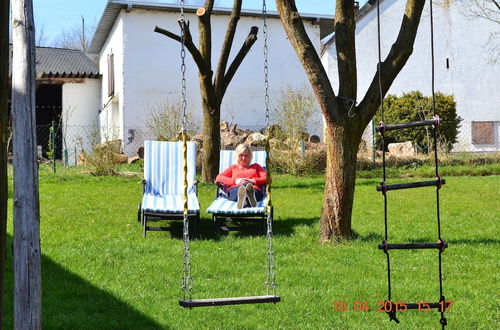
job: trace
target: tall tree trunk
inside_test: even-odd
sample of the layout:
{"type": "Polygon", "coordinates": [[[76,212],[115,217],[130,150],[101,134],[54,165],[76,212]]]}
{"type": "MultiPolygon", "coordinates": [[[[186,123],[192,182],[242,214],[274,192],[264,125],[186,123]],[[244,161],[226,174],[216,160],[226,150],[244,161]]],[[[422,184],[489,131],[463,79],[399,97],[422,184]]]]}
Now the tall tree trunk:
{"type": "Polygon", "coordinates": [[[332,235],[341,238],[347,238],[352,235],[351,228],[351,220],[355,186],[357,153],[361,137],[357,130],[351,126],[340,126],[334,125],[327,121],[326,129],[327,161],[326,175],[322,214],[320,224],[320,240],[324,242],[328,241],[332,235]]]}
{"type": "Polygon", "coordinates": [[[36,154],[35,83],[35,37],[32,0],[14,0],[12,8],[13,46],[12,87],[13,154],[14,176],[14,312],[14,329],[41,329],[41,275],[40,240],[40,225],[38,173],[36,154]]]}
{"type": "Polygon", "coordinates": [[[220,133],[220,104],[211,105],[207,104],[204,99],[203,104],[203,114],[204,118],[203,135],[203,147],[202,182],[213,182],[219,171],[218,167],[220,155],[220,142],[221,138],[220,133]]]}
{"type": "Polygon", "coordinates": [[[8,190],[7,162],[7,126],[8,98],[8,91],[9,81],[8,77],[9,57],[9,22],[10,0],[4,0],[1,5],[0,12],[0,103],[0,328],[2,327],[3,321],[3,313],[4,281],[6,254],[6,233],[8,190]]]}

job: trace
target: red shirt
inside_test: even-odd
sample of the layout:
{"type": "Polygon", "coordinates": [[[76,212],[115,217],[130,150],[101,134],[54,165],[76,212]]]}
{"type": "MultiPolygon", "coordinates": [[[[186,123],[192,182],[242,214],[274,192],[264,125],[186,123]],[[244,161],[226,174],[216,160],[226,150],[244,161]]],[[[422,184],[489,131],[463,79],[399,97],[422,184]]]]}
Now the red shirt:
{"type": "Polygon", "coordinates": [[[238,165],[232,165],[228,168],[219,174],[216,178],[216,182],[226,185],[229,189],[236,185],[235,181],[240,178],[255,179],[256,182],[253,186],[261,191],[262,191],[262,186],[266,184],[266,173],[265,169],[258,164],[254,163],[247,168],[242,168],[238,165]]]}

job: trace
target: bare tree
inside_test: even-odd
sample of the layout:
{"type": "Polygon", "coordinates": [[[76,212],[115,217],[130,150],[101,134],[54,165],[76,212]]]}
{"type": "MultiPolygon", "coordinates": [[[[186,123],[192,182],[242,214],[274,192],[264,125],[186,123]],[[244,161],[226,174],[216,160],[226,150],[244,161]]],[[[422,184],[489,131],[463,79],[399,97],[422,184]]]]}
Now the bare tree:
{"type": "Polygon", "coordinates": [[[48,41],[48,39],[45,33],[45,30],[43,24],[42,26],[37,28],[36,31],[36,35],[35,42],[36,46],[46,46],[48,41]]]}
{"type": "MultiPolygon", "coordinates": [[[[498,24],[497,27],[500,27],[500,4],[498,0],[469,0],[463,4],[462,13],[465,16],[478,19],[483,19],[498,24]]],[[[488,40],[485,45],[485,49],[489,55],[489,61],[492,63],[496,63],[500,58],[500,29],[495,31],[490,31],[488,40]]]]}
{"type": "MultiPolygon", "coordinates": [[[[353,0],[336,0],[335,33],[339,87],[336,95],[325,70],[305,30],[294,0],[276,0],[279,15],[288,37],[309,78],[326,123],[325,136],[327,147],[327,164],[322,216],[321,217],[321,241],[329,241],[332,236],[348,237],[352,234],[351,223],[355,184],[357,153],[363,131],[370,122],[380,105],[378,69],[365,95],[359,104],[352,109],[357,115],[349,117],[349,111],[357,93],[357,77],[355,43],[355,5],[353,0]]],[[[412,53],[417,30],[425,2],[421,0],[407,0],[406,7],[398,37],[387,56],[380,65],[381,75],[381,89],[384,96],[412,53]]]]}
{"type": "Polygon", "coordinates": [[[7,127],[8,100],[9,80],[8,74],[9,68],[9,22],[10,0],[4,0],[0,6],[0,325],[3,324],[3,308],[5,264],[6,250],[6,238],[7,206],[8,198],[7,145],[8,136],[7,127]]]}
{"type": "Polygon", "coordinates": [[[82,52],[86,54],[88,50],[89,44],[94,33],[96,28],[95,24],[90,25],[86,24],[83,15],[80,23],[75,24],[67,29],[62,31],[55,43],[55,46],[65,48],[81,50],[82,52]]]}
{"type": "MultiPolygon", "coordinates": [[[[185,32],[185,46],[192,56],[198,68],[201,91],[204,124],[203,129],[203,148],[202,181],[212,183],[218,173],[220,145],[220,110],[222,101],[227,88],[243,60],[257,39],[258,28],[253,26],[238,53],[228,68],[228,60],[241,10],[242,0],[234,0],[233,6],[215,75],[212,69],[211,59],[212,53],[211,16],[214,5],[214,0],[206,0],[203,7],[198,9],[199,49],[193,42],[189,28],[189,22],[179,22],[183,25],[185,32]]],[[[180,42],[181,36],[155,26],[155,31],[180,42]]]]}
{"type": "Polygon", "coordinates": [[[38,171],[36,155],[35,84],[35,39],[32,0],[14,0],[12,7],[13,49],[12,78],[12,115],[13,133],[14,201],[14,252],[14,329],[41,329],[41,277],[40,222],[38,171]]]}

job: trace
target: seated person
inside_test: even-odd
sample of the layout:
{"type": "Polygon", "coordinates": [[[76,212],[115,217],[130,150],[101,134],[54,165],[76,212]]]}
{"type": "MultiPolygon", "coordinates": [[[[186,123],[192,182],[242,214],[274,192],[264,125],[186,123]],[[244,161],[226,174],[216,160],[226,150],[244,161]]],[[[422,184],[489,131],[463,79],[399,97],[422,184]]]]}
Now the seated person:
{"type": "Polygon", "coordinates": [[[216,182],[228,186],[227,197],[229,200],[237,202],[237,208],[242,208],[246,206],[255,207],[259,201],[263,200],[263,187],[266,183],[266,170],[257,163],[251,164],[252,157],[252,153],[248,145],[241,144],[236,147],[234,154],[236,158],[236,163],[219,174],[216,178],[216,182]]]}

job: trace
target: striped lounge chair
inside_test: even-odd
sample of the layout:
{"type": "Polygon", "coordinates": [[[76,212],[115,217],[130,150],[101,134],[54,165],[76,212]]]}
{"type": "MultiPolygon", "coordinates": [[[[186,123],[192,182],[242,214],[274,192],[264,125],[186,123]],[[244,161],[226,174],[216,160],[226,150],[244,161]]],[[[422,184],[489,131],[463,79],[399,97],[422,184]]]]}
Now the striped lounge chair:
{"type": "MultiPolygon", "coordinates": [[[[142,200],[139,206],[138,219],[142,224],[145,236],[148,231],[160,231],[171,230],[171,227],[153,227],[149,226],[149,222],[163,220],[182,220],[184,203],[183,186],[184,179],[183,174],[183,142],[144,141],[144,169],[143,192],[142,200]]],[[[197,193],[197,188],[195,179],[196,163],[196,147],[194,142],[187,142],[187,155],[188,171],[187,175],[188,185],[188,216],[190,228],[190,233],[195,233],[197,222],[199,222],[200,210],[197,193]]]]}
{"type": "MultiPolygon", "coordinates": [[[[227,188],[222,185],[218,185],[216,194],[216,198],[208,208],[207,212],[212,214],[212,219],[218,230],[227,231],[246,231],[250,230],[255,231],[255,228],[250,228],[244,225],[248,223],[259,223],[258,230],[265,234],[267,229],[267,198],[265,195],[263,200],[259,202],[256,207],[247,207],[238,209],[236,202],[230,201],[225,197],[227,188]]],[[[220,161],[219,172],[221,172],[234,163],[234,150],[221,150],[220,155],[220,161]]],[[[266,151],[252,151],[252,159],[251,163],[257,163],[266,169],[266,151]]],[[[271,214],[272,217],[272,209],[271,214]]]]}

